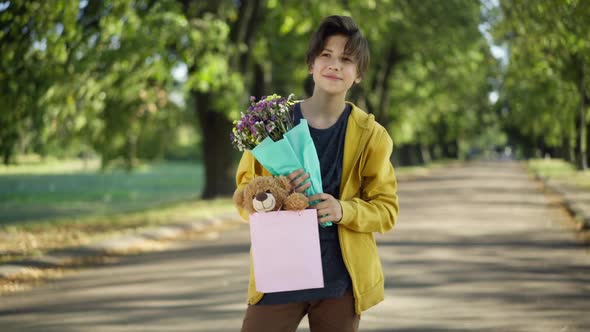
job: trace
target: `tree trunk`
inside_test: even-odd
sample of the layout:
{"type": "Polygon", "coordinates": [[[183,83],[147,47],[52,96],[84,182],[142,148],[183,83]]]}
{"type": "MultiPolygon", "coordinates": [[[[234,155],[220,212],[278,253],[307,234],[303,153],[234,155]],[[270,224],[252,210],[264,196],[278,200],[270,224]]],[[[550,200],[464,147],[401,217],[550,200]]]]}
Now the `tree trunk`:
{"type": "Polygon", "coordinates": [[[569,137],[565,140],[567,140],[567,147],[568,157],[568,161],[573,164],[575,163],[575,137],[569,137]]]}
{"type": "MultiPolygon", "coordinates": [[[[590,102],[590,96],[587,95],[584,84],[585,84],[584,80],[584,76],[583,76],[580,89],[581,97],[580,113],[581,113],[585,120],[588,105],[590,102]]],[[[590,125],[584,123],[585,132],[584,133],[586,140],[585,150],[586,156],[584,159],[585,162],[583,166],[586,170],[588,167],[588,156],[587,151],[590,144],[590,136],[588,133],[590,129],[590,125]]]]}
{"type": "Polygon", "coordinates": [[[427,145],[421,144],[420,143],[420,148],[422,159],[425,164],[427,164],[431,163],[432,159],[432,157],[430,153],[430,151],[427,145]]]}
{"type": "Polygon", "coordinates": [[[203,139],[202,144],[205,173],[205,186],[202,195],[202,199],[209,199],[224,196],[231,196],[235,188],[234,170],[235,153],[229,141],[229,134],[231,131],[232,123],[224,113],[212,111],[210,103],[212,96],[208,93],[195,92],[195,110],[198,117],[201,131],[203,139]]]}
{"type": "Polygon", "coordinates": [[[264,95],[268,95],[267,94],[270,84],[270,78],[268,74],[265,70],[263,65],[259,63],[254,63],[253,68],[254,72],[253,85],[251,92],[253,96],[259,98],[264,95]]]}
{"type": "MultiPolygon", "coordinates": [[[[198,118],[203,139],[202,148],[205,173],[205,185],[202,198],[207,199],[223,196],[231,196],[235,188],[235,166],[236,154],[229,141],[229,134],[232,128],[232,124],[224,110],[215,110],[212,100],[215,96],[214,92],[208,92],[192,91],[195,101],[195,111],[198,118]]],[[[249,1],[239,1],[238,15],[231,23],[229,42],[235,46],[244,44],[251,50],[254,40],[256,29],[260,23],[263,15],[264,0],[251,0],[249,1]]],[[[250,59],[252,51],[234,55],[230,60],[231,70],[242,74],[247,78],[249,66],[252,66],[250,59]]],[[[203,12],[219,10],[219,2],[197,2],[203,5],[202,12],[196,11],[191,11],[191,1],[186,0],[182,1],[187,18],[199,17],[203,12]]],[[[264,86],[257,86],[252,92],[256,92],[264,86]]],[[[194,68],[189,68],[189,73],[193,72],[194,68]]]]}
{"type": "Polygon", "coordinates": [[[134,169],[136,165],[137,149],[137,137],[136,135],[132,133],[128,133],[126,138],[125,157],[125,166],[127,171],[130,172],[134,169]]]}
{"type": "Polygon", "coordinates": [[[421,165],[425,163],[422,157],[422,152],[419,144],[406,144],[396,149],[400,152],[394,157],[399,158],[399,164],[402,166],[406,166],[421,165]]]}
{"type": "Polygon", "coordinates": [[[579,123],[578,150],[578,165],[577,165],[580,170],[585,170],[588,168],[587,163],[586,139],[587,133],[586,134],[585,116],[582,102],[579,109],[579,115],[578,119],[579,123]]]}
{"type": "Polygon", "coordinates": [[[11,128],[8,126],[0,129],[0,148],[2,151],[2,159],[4,165],[8,165],[12,163],[14,156],[15,148],[18,143],[18,133],[15,128],[11,128]],[[2,132],[4,130],[7,132],[2,132]]]}
{"type": "Polygon", "coordinates": [[[412,161],[411,150],[408,144],[406,144],[401,146],[397,149],[399,154],[399,162],[400,166],[407,166],[412,165],[412,161]]]}
{"type": "Polygon", "coordinates": [[[11,162],[12,156],[11,149],[4,149],[2,152],[2,156],[3,164],[5,165],[9,165],[11,162]]]}
{"type": "Polygon", "coordinates": [[[442,155],[440,147],[438,144],[432,144],[428,146],[428,147],[430,155],[433,160],[438,160],[442,158],[442,155]]]}
{"type": "Polygon", "coordinates": [[[453,142],[442,143],[442,147],[443,157],[447,159],[458,159],[458,146],[457,141],[451,141],[453,142]]]}
{"type": "Polygon", "coordinates": [[[378,97],[378,105],[373,105],[367,102],[368,111],[374,114],[377,121],[386,128],[390,125],[391,117],[389,111],[391,89],[390,86],[390,78],[393,73],[395,66],[401,61],[402,57],[396,46],[392,44],[388,50],[386,59],[382,63],[372,83],[372,91],[374,91],[378,97]]]}
{"type": "Polygon", "coordinates": [[[586,93],[585,84],[585,80],[584,63],[580,61],[577,67],[580,69],[578,79],[578,86],[580,97],[580,101],[578,119],[579,123],[578,124],[579,131],[578,152],[579,154],[578,165],[577,165],[580,170],[586,170],[588,167],[587,142],[587,127],[585,117],[586,107],[585,103],[587,98],[586,93]]]}
{"type": "Polygon", "coordinates": [[[417,143],[411,145],[413,151],[412,154],[414,157],[417,165],[424,165],[425,163],[425,161],[423,157],[421,146],[419,143],[417,143]]]}

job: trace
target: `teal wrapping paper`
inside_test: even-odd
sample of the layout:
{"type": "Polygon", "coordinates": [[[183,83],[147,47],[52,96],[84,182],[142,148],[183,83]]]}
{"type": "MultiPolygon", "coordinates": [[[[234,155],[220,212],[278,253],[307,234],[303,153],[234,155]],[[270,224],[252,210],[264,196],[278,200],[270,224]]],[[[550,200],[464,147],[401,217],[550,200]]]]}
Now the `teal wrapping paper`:
{"type": "MultiPolygon", "coordinates": [[[[304,171],[310,174],[310,179],[312,186],[304,192],[308,197],[316,194],[323,193],[323,190],[320,165],[315,146],[311,137],[307,121],[305,119],[301,119],[299,124],[284,134],[283,139],[275,142],[269,136],[265,139],[253,149],[251,151],[255,158],[274,176],[285,176],[298,169],[304,169],[304,171]]],[[[321,223],[322,227],[332,226],[331,222],[321,223]]],[[[311,206],[318,202],[310,202],[311,206]]]]}

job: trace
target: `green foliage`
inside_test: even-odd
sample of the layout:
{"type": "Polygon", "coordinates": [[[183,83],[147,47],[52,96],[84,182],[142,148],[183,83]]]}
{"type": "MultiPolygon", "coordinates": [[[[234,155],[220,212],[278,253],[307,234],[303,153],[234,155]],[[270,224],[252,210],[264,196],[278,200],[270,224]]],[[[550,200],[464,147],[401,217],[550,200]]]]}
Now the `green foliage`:
{"type": "MultiPolygon", "coordinates": [[[[505,71],[500,101],[506,105],[504,118],[507,128],[523,137],[557,149],[571,149],[577,144],[579,149],[585,154],[585,144],[584,131],[579,131],[587,126],[587,110],[590,87],[588,76],[588,65],[590,61],[590,26],[587,22],[590,12],[590,4],[586,1],[574,0],[570,1],[548,0],[531,5],[520,1],[500,1],[501,7],[495,19],[495,38],[510,46],[510,62],[505,71]]],[[[563,157],[571,157],[564,151],[560,153],[563,157]]]]}
{"type": "MultiPolygon", "coordinates": [[[[16,145],[25,146],[24,152],[31,151],[43,154],[55,154],[66,149],[72,149],[71,153],[89,152],[80,150],[92,149],[103,156],[105,163],[119,156],[129,156],[127,164],[131,165],[137,151],[138,137],[144,137],[150,132],[163,141],[182,117],[180,109],[169,101],[169,93],[175,86],[169,70],[178,62],[170,57],[168,45],[175,43],[183,31],[187,29],[187,22],[174,1],[103,1],[73,2],[61,1],[56,7],[49,2],[36,2],[29,4],[12,3],[0,14],[9,34],[3,36],[3,54],[28,54],[24,58],[12,56],[3,57],[2,72],[8,73],[1,82],[14,89],[1,89],[10,93],[1,98],[13,104],[4,104],[0,122],[7,124],[0,131],[0,145],[7,154],[13,154],[16,145]],[[23,20],[7,20],[16,15],[23,20]],[[157,124],[160,130],[151,129],[157,124]]],[[[147,156],[164,155],[162,151],[147,156]]]]}
{"type": "MultiPolygon", "coordinates": [[[[249,95],[289,94],[305,97],[304,82],[309,77],[305,56],[310,34],[324,16],[335,14],[352,15],[370,42],[372,63],[368,74],[349,98],[373,114],[390,130],[398,146],[409,145],[426,147],[460,144],[465,152],[472,146],[503,144],[505,137],[500,132],[497,108],[489,103],[490,78],[497,79],[497,64],[477,26],[481,23],[481,4],[471,0],[423,1],[420,5],[408,0],[336,1],[211,1],[89,0],[85,1],[10,2],[0,11],[2,56],[0,64],[0,149],[6,161],[19,153],[35,152],[44,155],[99,154],[106,169],[110,162],[123,159],[130,169],[141,159],[169,157],[185,159],[199,157],[198,147],[208,139],[228,142],[226,133],[219,130],[214,138],[201,137],[204,126],[214,126],[204,114],[220,114],[234,120],[247,105],[249,95]],[[171,71],[179,66],[187,68],[187,80],[177,81],[171,71]],[[186,102],[178,104],[172,101],[174,93],[182,95],[186,102]]],[[[547,47],[569,46],[579,54],[585,53],[586,40],[582,38],[552,38],[547,47]]],[[[551,114],[526,131],[537,134],[549,128],[551,114]]],[[[539,72],[561,73],[550,60],[537,62],[539,72]]],[[[539,88],[523,88],[507,79],[506,84],[522,95],[539,92],[539,88]]],[[[558,92],[544,101],[556,100],[566,108],[571,96],[558,92]]],[[[579,18],[559,28],[565,31],[583,29],[579,18]]],[[[505,121],[524,121],[519,110],[529,107],[523,103],[505,121]]],[[[550,80],[549,86],[571,89],[550,80]]],[[[552,8],[540,5],[540,15],[552,8]]],[[[558,136],[559,129],[553,129],[551,135],[558,136]]]]}
{"type": "MultiPolygon", "coordinates": [[[[385,125],[390,128],[395,142],[399,146],[406,144],[428,147],[436,145],[463,144],[468,151],[473,141],[483,142],[488,140],[477,140],[480,135],[490,137],[499,132],[498,128],[489,125],[497,120],[487,96],[492,88],[487,79],[494,75],[497,64],[489,52],[487,43],[477,28],[480,23],[480,6],[478,2],[462,1],[424,1],[418,7],[413,1],[394,1],[355,2],[351,9],[370,41],[372,56],[372,69],[362,85],[368,106],[385,125]],[[381,15],[374,15],[375,8],[379,8],[381,15]],[[387,77],[388,69],[392,73],[387,77]]],[[[490,146],[501,143],[501,139],[489,142],[490,146]]]]}

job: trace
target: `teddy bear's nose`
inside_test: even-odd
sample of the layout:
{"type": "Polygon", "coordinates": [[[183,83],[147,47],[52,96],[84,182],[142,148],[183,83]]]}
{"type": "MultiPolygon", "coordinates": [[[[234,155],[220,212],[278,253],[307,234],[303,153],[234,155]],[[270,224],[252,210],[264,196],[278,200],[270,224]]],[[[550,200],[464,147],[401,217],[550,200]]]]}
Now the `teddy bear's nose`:
{"type": "Polygon", "coordinates": [[[264,192],[260,192],[256,194],[255,198],[259,201],[263,201],[267,199],[267,194],[264,192]]]}

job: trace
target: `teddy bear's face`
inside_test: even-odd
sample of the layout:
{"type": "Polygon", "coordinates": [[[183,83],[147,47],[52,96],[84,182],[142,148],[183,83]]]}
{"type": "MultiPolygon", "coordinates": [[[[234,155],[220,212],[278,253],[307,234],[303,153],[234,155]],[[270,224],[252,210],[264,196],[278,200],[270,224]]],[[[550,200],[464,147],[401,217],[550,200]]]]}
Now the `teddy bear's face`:
{"type": "Polygon", "coordinates": [[[290,185],[288,179],[284,177],[260,176],[255,178],[241,191],[237,191],[234,196],[234,201],[240,206],[250,213],[274,211],[279,210],[282,206],[285,199],[289,193],[290,185]]]}

